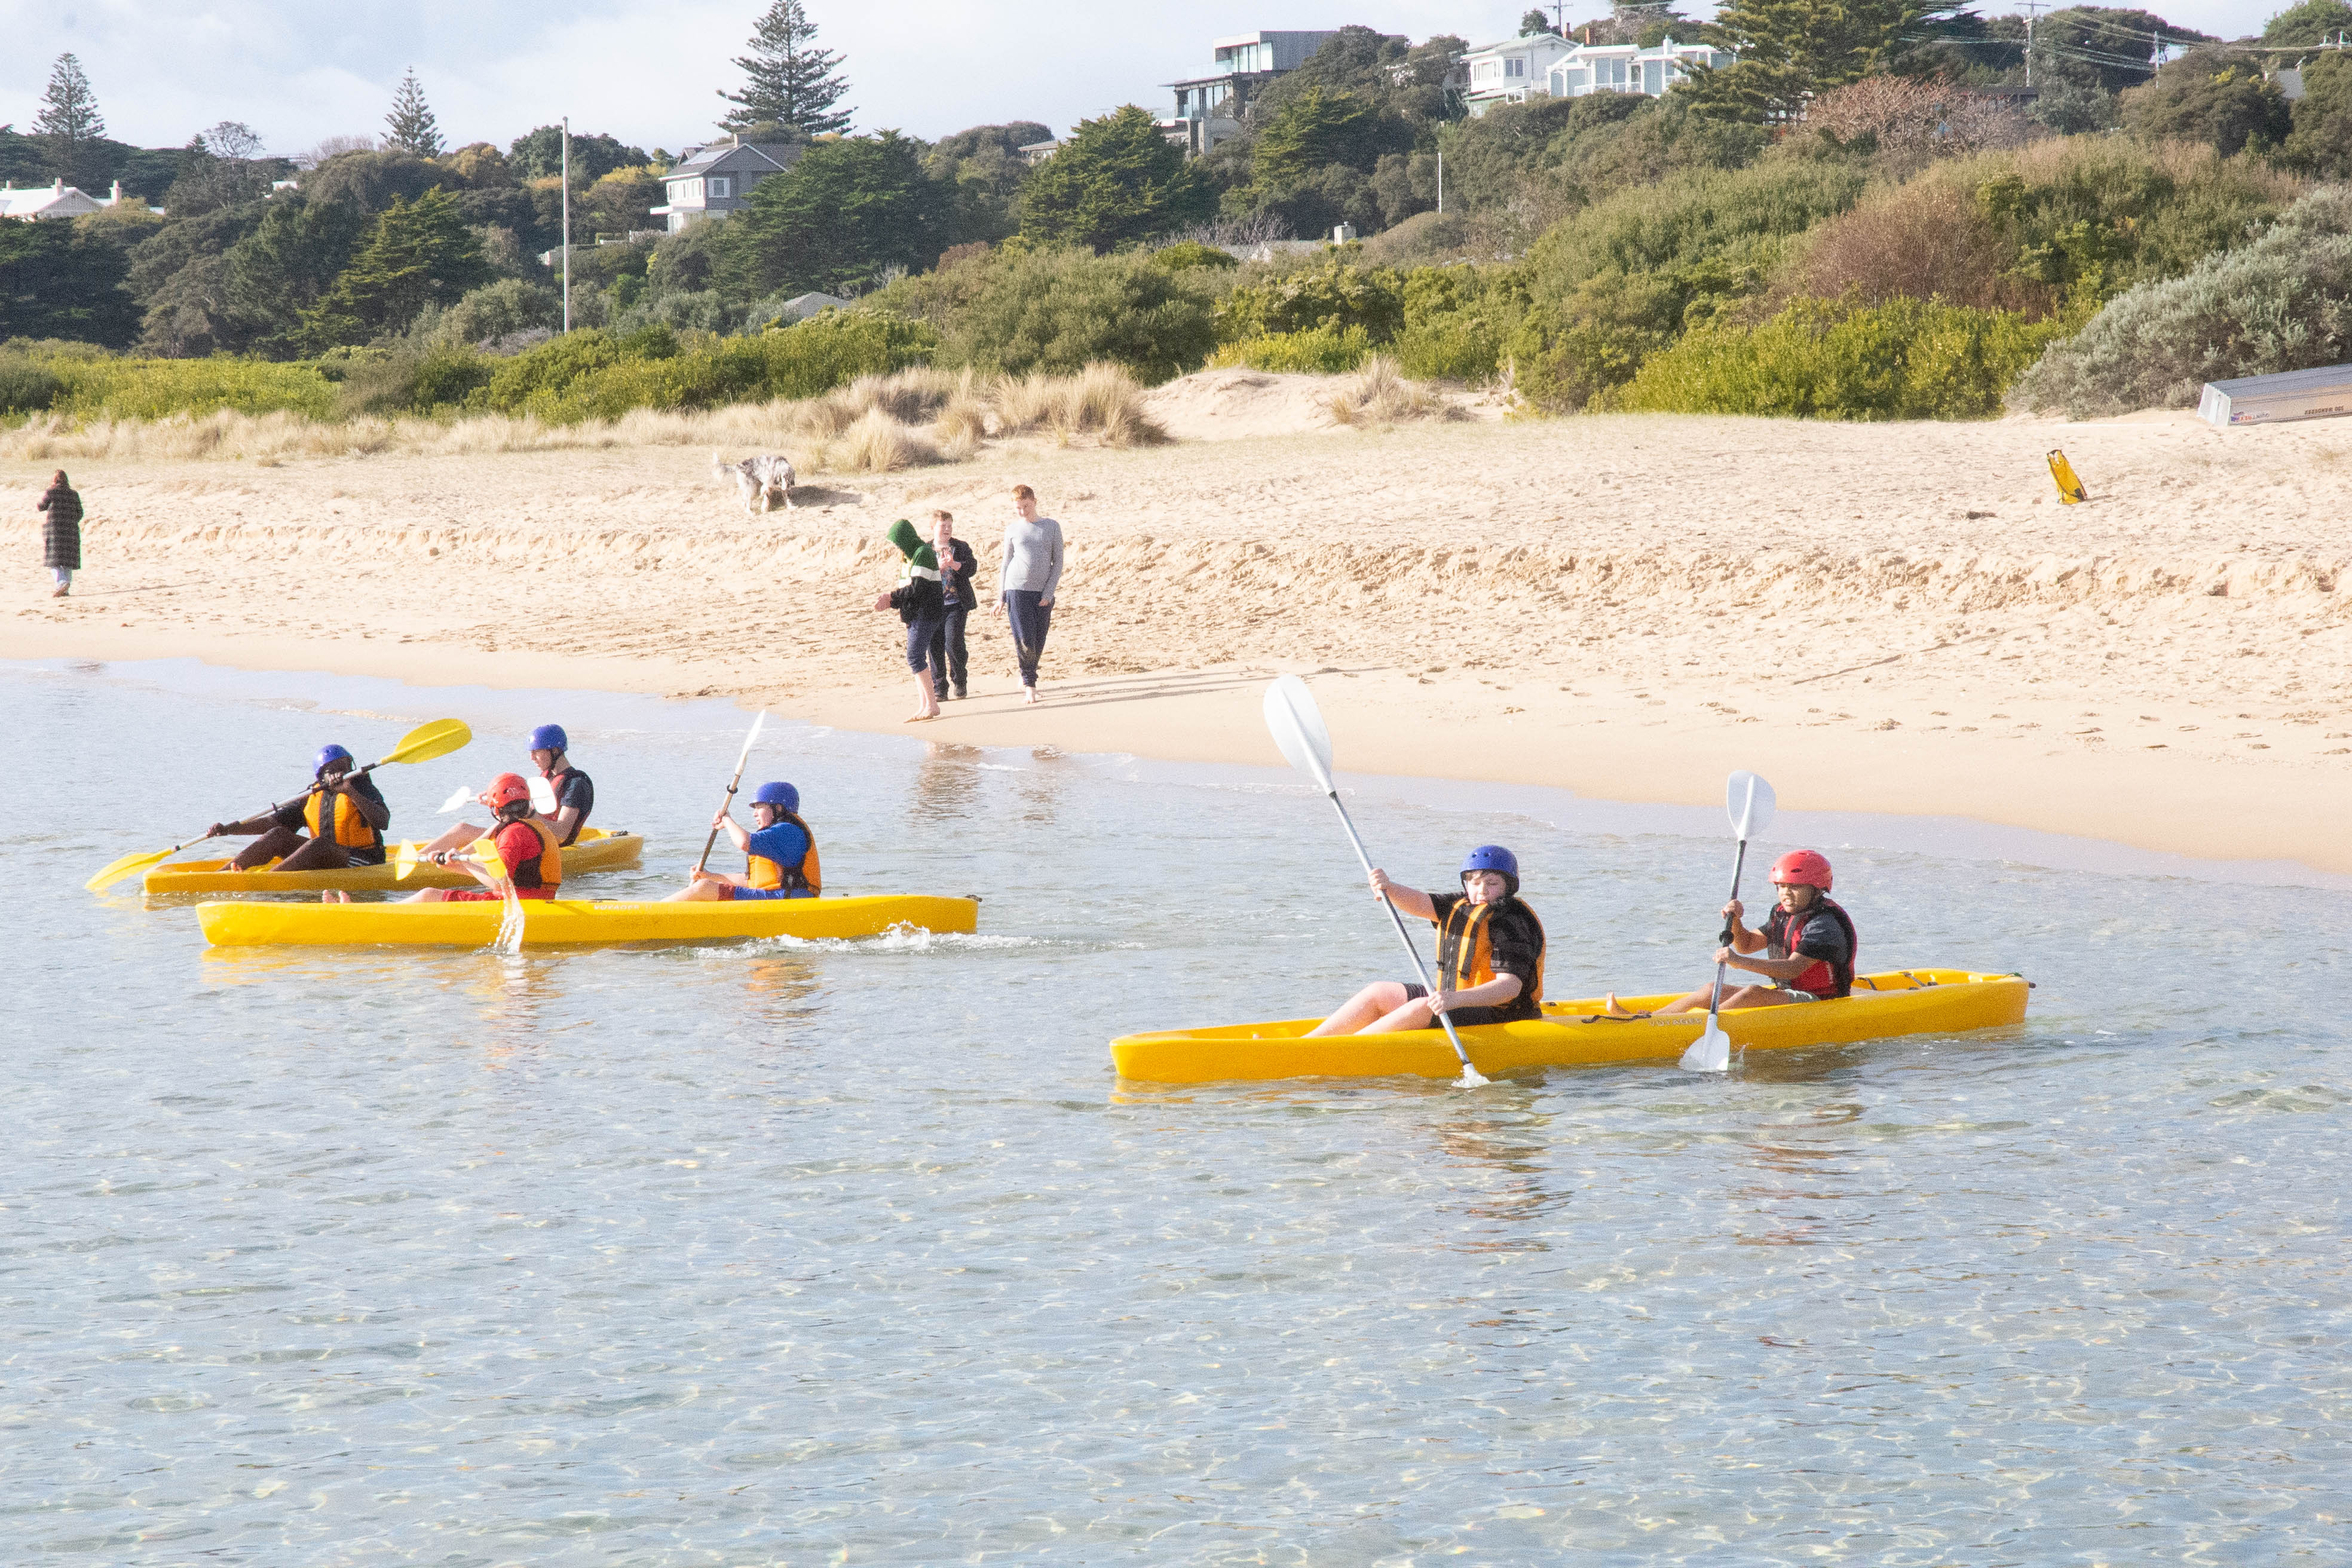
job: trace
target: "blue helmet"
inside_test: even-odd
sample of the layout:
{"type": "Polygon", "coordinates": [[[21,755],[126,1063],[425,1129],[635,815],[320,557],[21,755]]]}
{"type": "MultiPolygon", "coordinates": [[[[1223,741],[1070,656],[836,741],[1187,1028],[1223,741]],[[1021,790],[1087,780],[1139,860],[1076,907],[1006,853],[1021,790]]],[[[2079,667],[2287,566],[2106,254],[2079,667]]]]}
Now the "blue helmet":
{"type": "Polygon", "coordinates": [[[768,805],[779,807],[785,813],[796,815],[801,797],[795,786],[789,783],[778,781],[767,783],[759,786],[752,798],[753,805],[768,805]]]}
{"type": "Polygon", "coordinates": [[[1465,858],[1461,869],[1464,876],[1475,871],[1493,871],[1500,873],[1505,879],[1507,894],[1516,896],[1519,887],[1519,869],[1516,856],[1507,848],[1493,844],[1475,847],[1465,858]]]}
{"type": "Polygon", "coordinates": [[[530,736],[530,750],[549,750],[560,754],[568,752],[568,739],[564,731],[559,724],[545,724],[535,728],[530,736]]]}
{"type": "Polygon", "coordinates": [[[332,764],[339,763],[349,764],[353,761],[352,754],[340,744],[330,743],[320,748],[314,760],[314,776],[321,774],[332,764]]]}

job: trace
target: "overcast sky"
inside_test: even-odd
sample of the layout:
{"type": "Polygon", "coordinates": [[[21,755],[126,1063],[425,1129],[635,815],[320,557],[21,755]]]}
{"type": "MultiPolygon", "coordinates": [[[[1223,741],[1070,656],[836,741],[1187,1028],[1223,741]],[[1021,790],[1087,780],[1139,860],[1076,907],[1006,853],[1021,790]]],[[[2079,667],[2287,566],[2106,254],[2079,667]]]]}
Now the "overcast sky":
{"type": "MultiPolygon", "coordinates": [[[[606,131],[639,146],[676,149],[709,137],[724,105],[716,93],[740,84],[732,66],[766,0],[571,0],[325,4],[308,0],[0,0],[0,123],[30,124],[56,56],[74,51],[93,84],[110,135],[142,145],[176,145],[219,120],[247,121],[274,153],[295,153],[331,135],[376,134],[403,70],[415,67],[447,141],[501,143],[569,112],[576,131],[606,131]]],[[[929,139],[975,124],[1035,119],[1059,131],[1129,100],[1164,113],[1171,98],[1159,84],[1206,71],[1211,37],[1265,28],[1314,28],[1359,22],[1420,38],[1449,31],[1483,44],[1514,33],[1527,1],[1442,4],[1434,0],[1322,0],[1287,5],[1201,3],[1115,8],[1063,0],[891,0],[885,4],[808,0],[823,45],[844,53],[857,129],[896,127],[929,139]]],[[[2178,24],[2229,37],[2254,32],[2284,0],[2177,0],[2152,8],[2178,24]]],[[[1593,0],[1568,9],[1571,22],[1604,8],[1593,0]]]]}

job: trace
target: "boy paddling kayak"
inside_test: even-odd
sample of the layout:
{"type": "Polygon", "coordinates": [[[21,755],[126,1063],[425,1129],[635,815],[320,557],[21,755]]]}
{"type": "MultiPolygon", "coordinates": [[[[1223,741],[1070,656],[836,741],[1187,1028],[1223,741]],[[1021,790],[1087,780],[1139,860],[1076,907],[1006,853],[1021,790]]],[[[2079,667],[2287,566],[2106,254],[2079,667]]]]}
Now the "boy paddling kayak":
{"type": "Polygon", "coordinates": [[[1438,927],[1437,994],[1419,984],[1383,980],[1366,986],[1338,1011],[1307,1033],[1309,1037],[1427,1029],[1435,1026],[1435,1015],[1443,1011],[1457,1027],[1539,1017],[1546,934],[1534,911],[1518,899],[1518,866],[1513,852],[1495,845],[1472,850],[1461,868],[1461,892],[1431,893],[1396,884],[1377,867],[1370,872],[1370,886],[1403,914],[1429,921],[1438,927]]]}
{"type": "MultiPolygon", "coordinates": [[[[529,754],[532,764],[548,782],[557,805],[554,811],[540,817],[555,830],[561,847],[574,846],[594,805],[594,789],[590,777],[572,764],[568,757],[568,737],[561,725],[542,724],[532,731],[529,754]]],[[[484,837],[486,830],[461,822],[421,847],[421,855],[460,849],[484,837]]]]}
{"type": "Polygon", "coordinates": [[[356,772],[353,756],[340,744],[328,744],[316,754],[311,787],[303,797],[275,811],[236,822],[211,825],[208,837],[257,837],[223,868],[238,872],[279,860],[277,870],[293,871],[379,865],[384,863],[383,833],[390,821],[390,810],[371,777],[356,772]]]}
{"type": "MultiPolygon", "coordinates": [[[[1850,915],[1828,896],[1834,878],[1829,861],[1816,851],[1800,850],[1782,856],[1770,869],[1777,902],[1758,930],[1744,925],[1744,905],[1736,899],[1723,906],[1732,940],[1715,955],[1716,962],[1764,977],[1767,984],[1726,984],[1718,1006],[1723,1010],[1788,1005],[1850,996],[1859,937],[1850,915]]],[[[1660,1016],[1703,1010],[1710,1005],[1712,984],[1655,1009],[1660,1016]]],[[[1605,1000],[1610,1016],[1640,1016],[1619,1005],[1612,992],[1605,1000]]]]}
{"type": "Polygon", "coordinates": [[[800,798],[795,785],[775,780],[761,785],[752,797],[753,827],[748,830],[735,821],[724,805],[713,817],[712,826],[724,829],[747,858],[747,871],[740,877],[697,868],[688,885],[664,901],[748,900],[817,898],[821,891],[821,867],[812,831],[797,813],[800,798]]]}

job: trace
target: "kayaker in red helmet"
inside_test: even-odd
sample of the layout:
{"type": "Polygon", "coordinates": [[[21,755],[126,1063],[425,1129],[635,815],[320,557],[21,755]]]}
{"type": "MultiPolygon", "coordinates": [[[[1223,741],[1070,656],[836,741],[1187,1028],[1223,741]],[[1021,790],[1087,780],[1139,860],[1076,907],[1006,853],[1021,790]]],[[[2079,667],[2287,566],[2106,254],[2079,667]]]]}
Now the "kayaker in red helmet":
{"type": "MultiPolygon", "coordinates": [[[[1764,977],[1769,984],[1726,984],[1720,1005],[1725,1010],[1840,998],[1851,994],[1858,938],[1850,915],[1828,896],[1834,879],[1829,860],[1813,850],[1796,850],[1775,861],[1769,877],[1777,890],[1776,905],[1756,931],[1744,925],[1744,905],[1735,899],[1723,908],[1732,933],[1731,945],[1719,949],[1715,961],[1764,977]]],[[[1711,984],[1656,1009],[1660,1015],[1706,1009],[1710,1001],[1711,984]]],[[[1612,994],[1607,1000],[1611,1014],[1626,1016],[1612,994]]]]}
{"type": "Polygon", "coordinates": [[[529,783],[519,773],[500,773],[477,799],[492,812],[494,825],[488,835],[499,858],[497,865],[486,864],[450,849],[428,856],[434,863],[463,867],[483,885],[479,889],[425,889],[409,901],[485,901],[503,899],[509,886],[518,899],[542,900],[554,898],[562,879],[562,853],[558,834],[533,811],[529,783]]]}

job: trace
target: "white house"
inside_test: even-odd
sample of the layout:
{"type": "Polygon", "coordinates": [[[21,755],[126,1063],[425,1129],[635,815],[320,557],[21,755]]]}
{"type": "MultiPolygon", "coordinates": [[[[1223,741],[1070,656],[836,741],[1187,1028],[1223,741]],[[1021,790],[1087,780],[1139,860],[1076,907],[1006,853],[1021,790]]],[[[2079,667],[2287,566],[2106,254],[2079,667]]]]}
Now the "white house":
{"type": "Polygon", "coordinates": [[[677,233],[695,222],[725,217],[742,208],[752,187],[764,176],[789,169],[800,157],[803,149],[798,144],[747,143],[732,136],[704,147],[691,149],[663,176],[667,199],[665,205],[649,210],[653,216],[665,218],[668,233],[677,233]]]}
{"type": "Polygon", "coordinates": [[[1660,98],[1680,81],[1688,79],[1693,67],[1726,68],[1735,62],[1735,55],[1703,44],[1678,45],[1670,37],[1657,46],[1644,49],[1633,45],[1580,45],[1549,66],[1545,90],[1554,98],[1576,98],[1601,92],[1622,92],[1660,98]]]}
{"type": "Polygon", "coordinates": [[[1531,96],[1546,96],[1548,73],[1554,63],[1579,47],[1556,35],[1546,33],[1515,38],[1468,51],[1461,59],[1468,79],[1465,99],[1469,114],[1481,117],[1496,103],[1522,103],[1531,96]]]}
{"type": "Polygon", "coordinates": [[[16,188],[12,182],[0,186],[0,216],[31,221],[70,218],[101,211],[121,199],[120,183],[116,182],[109,200],[93,199],[79,189],[63,185],[60,179],[47,187],[16,188]]]}

